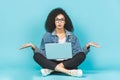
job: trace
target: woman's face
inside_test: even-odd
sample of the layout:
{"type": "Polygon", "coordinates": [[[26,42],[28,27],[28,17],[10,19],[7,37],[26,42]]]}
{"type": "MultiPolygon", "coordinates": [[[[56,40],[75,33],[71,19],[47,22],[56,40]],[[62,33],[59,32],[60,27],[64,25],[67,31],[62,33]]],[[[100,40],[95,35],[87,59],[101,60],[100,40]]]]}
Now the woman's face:
{"type": "Polygon", "coordinates": [[[57,29],[64,29],[65,22],[65,18],[64,15],[60,14],[58,14],[55,18],[55,25],[57,29]]]}

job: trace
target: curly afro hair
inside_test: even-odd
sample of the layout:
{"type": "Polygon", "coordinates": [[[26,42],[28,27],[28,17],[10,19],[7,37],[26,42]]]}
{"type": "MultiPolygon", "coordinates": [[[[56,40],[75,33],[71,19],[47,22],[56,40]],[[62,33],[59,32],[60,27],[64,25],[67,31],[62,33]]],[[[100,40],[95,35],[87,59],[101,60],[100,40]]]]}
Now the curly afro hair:
{"type": "Polygon", "coordinates": [[[64,15],[65,19],[65,24],[64,28],[69,31],[72,32],[73,32],[74,28],[73,30],[73,26],[72,23],[69,17],[65,11],[61,8],[56,8],[52,10],[49,14],[47,18],[45,23],[45,27],[46,31],[52,33],[54,31],[55,27],[55,17],[60,14],[64,15]]]}

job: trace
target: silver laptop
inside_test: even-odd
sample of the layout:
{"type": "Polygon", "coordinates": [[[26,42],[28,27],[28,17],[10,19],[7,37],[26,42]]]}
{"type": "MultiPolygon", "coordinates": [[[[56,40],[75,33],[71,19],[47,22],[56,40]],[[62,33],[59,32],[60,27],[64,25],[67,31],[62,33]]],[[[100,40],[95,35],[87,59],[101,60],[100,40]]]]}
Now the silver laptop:
{"type": "Polygon", "coordinates": [[[47,59],[67,59],[72,58],[72,50],[71,43],[61,43],[63,44],[55,43],[48,43],[46,44],[45,45],[46,55],[47,59]]]}

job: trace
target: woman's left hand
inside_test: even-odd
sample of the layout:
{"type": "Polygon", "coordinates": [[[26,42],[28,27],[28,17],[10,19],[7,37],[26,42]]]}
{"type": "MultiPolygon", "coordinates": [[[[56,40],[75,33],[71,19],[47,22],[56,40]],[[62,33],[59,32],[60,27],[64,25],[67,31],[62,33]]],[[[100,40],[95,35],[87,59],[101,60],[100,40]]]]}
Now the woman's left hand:
{"type": "Polygon", "coordinates": [[[98,48],[102,47],[98,44],[94,42],[90,42],[86,45],[86,49],[87,48],[92,46],[98,48]]]}

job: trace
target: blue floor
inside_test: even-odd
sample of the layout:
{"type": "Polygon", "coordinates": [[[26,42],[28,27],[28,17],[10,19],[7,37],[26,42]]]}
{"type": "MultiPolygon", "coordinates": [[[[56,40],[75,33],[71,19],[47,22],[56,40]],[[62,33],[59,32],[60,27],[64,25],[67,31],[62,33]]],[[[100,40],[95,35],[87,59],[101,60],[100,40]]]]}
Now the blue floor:
{"type": "Polygon", "coordinates": [[[88,71],[83,70],[84,73],[83,76],[78,78],[79,77],[74,77],[68,76],[64,74],[53,74],[45,77],[41,76],[40,70],[38,69],[26,69],[16,68],[12,69],[8,68],[9,69],[0,69],[0,80],[120,80],[120,71],[111,70],[103,71],[98,71],[86,70],[88,71]]]}

